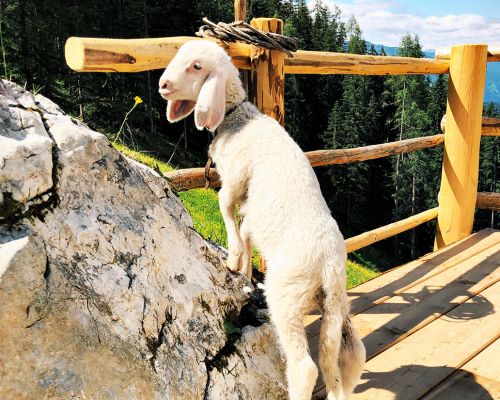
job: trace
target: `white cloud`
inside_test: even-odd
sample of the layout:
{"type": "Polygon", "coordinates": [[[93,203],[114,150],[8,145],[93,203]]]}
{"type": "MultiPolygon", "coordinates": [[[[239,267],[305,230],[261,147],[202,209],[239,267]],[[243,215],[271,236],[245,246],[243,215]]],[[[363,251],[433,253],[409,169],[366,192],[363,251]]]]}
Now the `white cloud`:
{"type": "Polygon", "coordinates": [[[405,12],[405,7],[399,4],[394,0],[381,1],[369,0],[355,0],[351,3],[345,3],[328,0],[327,4],[331,7],[336,5],[342,10],[342,18],[346,20],[353,14],[362,29],[365,39],[371,42],[391,46],[398,46],[403,34],[407,32],[418,34],[422,45],[424,49],[433,49],[466,43],[484,43],[496,46],[500,45],[500,21],[475,14],[452,14],[441,16],[429,16],[425,17],[405,12]]]}

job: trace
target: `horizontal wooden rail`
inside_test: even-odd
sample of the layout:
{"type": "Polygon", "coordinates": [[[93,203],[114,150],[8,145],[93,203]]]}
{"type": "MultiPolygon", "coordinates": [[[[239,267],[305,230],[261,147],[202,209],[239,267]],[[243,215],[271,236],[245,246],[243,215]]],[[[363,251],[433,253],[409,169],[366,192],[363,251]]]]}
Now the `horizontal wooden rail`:
{"type": "Polygon", "coordinates": [[[495,118],[483,117],[482,122],[482,135],[485,136],[500,136],[500,120],[499,118],[495,118]]]}
{"type": "Polygon", "coordinates": [[[436,218],[438,214],[438,207],[425,211],[407,218],[373,230],[361,234],[348,239],[345,241],[346,245],[346,249],[348,253],[355,251],[359,249],[409,230],[436,218]]]}
{"type": "MultiPolygon", "coordinates": [[[[65,47],[65,55],[68,66],[72,69],[79,72],[137,72],[165,68],[182,44],[189,40],[202,40],[192,37],[150,38],[144,39],[115,39],[71,37],[67,41],[65,47]]],[[[426,59],[402,57],[361,55],[310,51],[299,50],[295,53],[293,58],[285,57],[285,73],[294,74],[350,74],[373,75],[402,74],[440,74],[447,73],[449,69],[449,62],[445,60],[426,59]]],[[[215,41],[226,49],[237,67],[241,69],[250,69],[251,46],[243,43],[226,43],[215,41]]]]}
{"type": "Polygon", "coordinates": [[[500,211],[500,193],[492,192],[478,192],[477,195],[476,204],[476,208],[481,209],[500,211]]]}
{"type": "MultiPolygon", "coordinates": [[[[179,169],[165,173],[164,176],[169,182],[173,190],[179,192],[193,189],[204,188],[206,183],[205,176],[205,168],[189,168],[185,169],[179,169]]],[[[222,183],[216,169],[211,167],[209,175],[210,182],[209,187],[213,188],[220,187],[222,183]]]]}
{"type": "MultiPolygon", "coordinates": [[[[177,51],[187,40],[201,40],[200,38],[190,37],[151,38],[143,39],[113,39],[71,37],[65,43],[65,56],[68,66],[72,69],[79,72],[138,72],[165,68],[177,51]]],[[[250,57],[251,45],[236,43],[224,44],[218,40],[218,44],[224,47],[237,67],[243,69],[250,69],[250,57]]]]}
{"type": "Polygon", "coordinates": [[[431,59],[387,56],[357,55],[353,54],[311,51],[302,51],[300,50],[295,53],[293,58],[289,58],[285,60],[285,73],[292,74],[344,74],[377,75],[422,74],[444,74],[448,72],[449,68],[449,62],[445,60],[435,60],[431,59]]]}
{"type": "MultiPolygon", "coordinates": [[[[500,119],[498,118],[482,117],[481,134],[483,136],[500,136],[500,119]]],[[[442,119],[440,124],[442,132],[446,132],[446,121],[447,119],[445,114],[442,119]]]]}
{"type": "MultiPolygon", "coordinates": [[[[349,149],[321,150],[313,151],[305,153],[313,167],[358,162],[369,160],[435,147],[444,142],[444,134],[408,139],[399,141],[349,149]]],[[[165,174],[165,176],[170,182],[173,189],[179,191],[205,187],[205,168],[189,168],[172,171],[165,174]]],[[[215,168],[210,169],[210,187],[218,187],[222,184],[215,168]]]]}
{"type": "MultiPolygon", "coordinates": [[[[488,46],[487,61],[490,62],[499,62],[500,60],[500,46],[488,46]]],[[[451,52],[451,48],[441,48],[436,50],[435,57],[437,59],[445,60],[449,60],[450,58],[451,52]]]]}
{"type": "Polygon", "coordinates": [[[406,153],[428,148],[436,147],[443,143],[444,139],[444,134],[438,134],[433,136],[421,137],[386,143],[361,147],[345,149],[325,150],[316,150],[305,153],[313,167],[329,165],[350,163],[363,161],[381,158],[399,154],[406,153]]]}

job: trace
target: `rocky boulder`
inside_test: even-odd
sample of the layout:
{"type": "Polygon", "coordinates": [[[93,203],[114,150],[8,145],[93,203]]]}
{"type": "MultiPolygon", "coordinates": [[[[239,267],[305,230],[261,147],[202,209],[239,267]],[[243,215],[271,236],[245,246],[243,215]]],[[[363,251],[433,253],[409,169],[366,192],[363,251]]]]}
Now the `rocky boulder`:
{"type": "Polygon", "coordinates": [[[0,81],[0,399],[286,399],[283,358],[276,343],[274,331],[268,323],[260,324],[250,310],[251,285],[243,276],[230,273],[225,268],[223,250],[205,240],[193,229],[190,217],[165,180],[150,169],[124,157],[112,147],[105,137],[66,115],[53,102],[39,95],[35,96],[10,82],[0,81]]]}

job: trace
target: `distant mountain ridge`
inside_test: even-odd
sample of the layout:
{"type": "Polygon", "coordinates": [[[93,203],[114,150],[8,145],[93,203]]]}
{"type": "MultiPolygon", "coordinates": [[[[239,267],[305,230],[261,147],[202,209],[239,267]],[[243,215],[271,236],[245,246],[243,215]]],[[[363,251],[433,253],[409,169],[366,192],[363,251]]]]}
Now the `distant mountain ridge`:
{"type": "MultiPolygon", "coordinates": [[[[486,84],[484,98],[484,102],[487,103],[492,102],[500,104],[500,62],[495,62],[493,63],[488,63],[487,69],[486,80],[486,84]]],[[[371,46],[372,44],[377,52],[380,52],[383,47],[387,55],[393,56],[398,54],[399,47],[386,46],[379,44],[375,44],[367,41],[367,47],[371,46]]],[[[430,58],[435,58],[435,50],[431,49],[423,51],[425,57],[430,58]]]]}

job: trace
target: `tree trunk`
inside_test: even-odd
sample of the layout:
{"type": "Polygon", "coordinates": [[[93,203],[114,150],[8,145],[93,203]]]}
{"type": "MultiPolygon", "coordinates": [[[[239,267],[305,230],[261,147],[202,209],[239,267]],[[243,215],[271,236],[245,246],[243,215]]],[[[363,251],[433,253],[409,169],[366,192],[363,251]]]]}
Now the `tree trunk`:
{"type": "MultiPolygon", "coordinates": [[[[402,155],[398,153],[396,161],[396,166],[395,189],[395,211],[394,213],[397,218],[399,218],[399,184],[400,166],[400,162],[402,155]]],[[[400,120],[399,140],[402,140],[403,135],[404,123],[405,102],[406,92],[406,83],[407,82],[403,81],[403,93],[402,110],[400,120]]],[[[398,239],[396,236],[395,243],[395,254],[397,258],[399,255],[399,250],[398,239]]]]}
{"type": "Polygon", "coordinates": [[[22,64],[21,69],[24,76],[22,77],[25,79],[27,88],[31,88],[32,85],[31,66],[29,43],[28,28],[28,12],[27,8],[28,8],[27,0],[21,0],[19,3],[20,12],[21,44],[21,56],[23,61],[22,64]]]}
{"type": "MultiPolygon", "coordinates": [[[[415,171],[413,171],[412,178],[412,196],[411,205],[412,203],[411,215],[415,215],[415,211],[416,189],[416,175],[415,171]]],[[[416,233],[414,228],[411,232],[411,256],[412,260],[416,259],[416,233]]]]}
{"type": "Polygon", "coordinates": [[[77,82],[78,97],[79,107],[79,117],[82,121],[83,123],[84,119],[84,106],[82,102],[81,85],[80,79],[78,77],[77,82]]]}
{"type": "MultiPolygon", "coordinates": [[[[154,127],[153,116],[152,92],[151,81],[151,72],[147,70],[147,83],[148,103],[147,105],[149,113],[149,121],[150,125],[149,129],[151,137],[153,136],[154,127]]],[[[147,5],[146,0],[143,0],[144,25],[144,35],[147,39],[149,37],[148,22],[148,18],[147,5]]]]}

